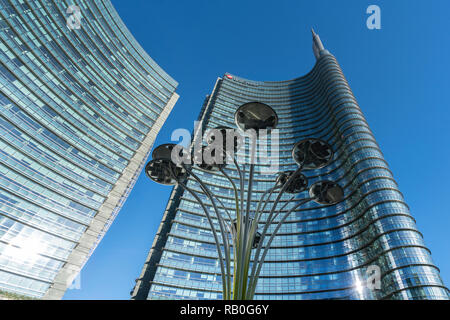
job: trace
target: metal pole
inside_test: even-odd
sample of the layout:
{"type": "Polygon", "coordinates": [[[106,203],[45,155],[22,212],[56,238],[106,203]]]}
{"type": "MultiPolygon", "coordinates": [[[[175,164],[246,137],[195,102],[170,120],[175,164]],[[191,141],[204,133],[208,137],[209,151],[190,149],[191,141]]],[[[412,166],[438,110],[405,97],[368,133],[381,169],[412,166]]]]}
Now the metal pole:
{"type": "Polygon", "coordinates": [[[234,165],[235,165],[239,175],[241,197],[239,198],[237,190],[236,185],[230,176],[220,167],[218,168],[224,176],[229,180],[233,187],[235,193],[236,211],[236,229],[232,223],[232,226],[234,231],[233,242],[233,256],[234,260],[233,277],[233,298],[239,294],[238,281],[240,273],[238,267],[240,264],[239,254],[240,250],[240,243],[239,239],[241,238],[241,224],[243,208],[244,182],[243,176],[235,157],[231,155],[227,152],[226,154],[233,159],[234,165]]]}
{"type": "Polygon", "coordinates": [[[196,195],[194,191],[193,191],[184,184],[178,181],[178,184],[186,190],[191,193],[191,194],[199,203],[202,207],[204,211],[210,225],[215,241],[218,253],[219,259],[219,263],[221,270],[223,293],[225,296],[227,293],[227,284],[225,276],[225,272],[223,262],[223,258],[220,245],[214,225],[206,207],[200,198],[196,195]]]}
{"type": "MultiPolygon", "coordinates": [[[[217,217],[219,223],[219,227],[221,231],[225,251],[225,255],[227,272],[227,288],[230,288],[231,284],[230,265],[230,252],[228,239],[227,234],[224,229],[224,221],[217,207],[213,197],[211,193],[206,186],[198,177],[193,171],[188,169],[184,164],[183,166],[185,169],[200,185],[202,189],[208,196],[211,202],[217,217]]],[[[229,299],[230,290],[227,290],[225,299],[229,299]]]]}
{"type": "MultiPolygon", "coordinates": [[[[266,219],[266,223],[263,230],[261,234],[261,238],[255,253],[254,260],[258,260],[259,256],[265,237],[265,235],[269,226],[269,221],[270,221],[278,203],[282,195],[289,185],[293,180],[296,176],[296,175],[300,173],[303,167],[304,166],[300,166],[289,178],[283,186],[278,194],[278,195],[267,218],[266,219]]],[[[256,271],[255,263],[252,267],[252,270],[250,278],[253,278],[256,271]]],[[[260,217],[262,213],[258,216],[258,223],[260,217]]]]}
{"type": "MultiPolygon", "coordinates": [[[[229,180],[233,187],[235,197],[236,209],[236,214],[238,214],[239,210],[239,198],[237,189],[236,185],[230,176],[220,167],[219,169],[224,176],[229,180]]],[[[229,216],[233,229],[234,227],[234,226],[232,222],[233,220],[231,216],[229,216]]]]}
{"type": "Polygon", "coordinates": [[[240,296],[241,299],[245,298],[247,289],[248,281],[248,271],[250,258],[252,247],[252,243],[254,236],[251,232],[249,235],[250,223],[250,217],[249,217],[251,202],[251,197],[252,195],[254,170],[255,166],[256,143],[253,143],[251,149],[250,166],[248,186],[247,194],[246,213],[244,221],[244,236],[242,240],[243,241],[242,254],[243,260],[242,260],[240,284],[241,289],[240,296]]]}
{"type": "Polygon", "coordinates": [[[250,280],[250,289],[249,293],[248,298],[250,298],[254,295],[256,288],[258,278],[263,264],[264,264],[264,260],[267,254],[271,244],[281,226],[287,218],[295,209],[304,204],[314,199],[312,198],[307,198],[294,206],[293,208],[288,211],[278,223],[276,227],[268,241],[262,256],[260,260],[258,261],[254,261],[254,266],[258,265],[258,267],[255,275],[250,280]]]}

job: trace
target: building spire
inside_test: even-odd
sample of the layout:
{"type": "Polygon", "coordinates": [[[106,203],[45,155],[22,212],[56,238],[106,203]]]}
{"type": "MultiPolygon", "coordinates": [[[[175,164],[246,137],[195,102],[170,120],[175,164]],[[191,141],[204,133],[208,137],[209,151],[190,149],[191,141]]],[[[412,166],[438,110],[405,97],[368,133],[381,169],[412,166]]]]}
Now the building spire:
{"type": "Polygon", "coordinates": [[[316,58],[317,59],[319,59],[321,55],[321,51],[325,50],[320,38],[315,32],[313,28],[311,28],[312,35],[313,39],[313,51],[316,58]]]}

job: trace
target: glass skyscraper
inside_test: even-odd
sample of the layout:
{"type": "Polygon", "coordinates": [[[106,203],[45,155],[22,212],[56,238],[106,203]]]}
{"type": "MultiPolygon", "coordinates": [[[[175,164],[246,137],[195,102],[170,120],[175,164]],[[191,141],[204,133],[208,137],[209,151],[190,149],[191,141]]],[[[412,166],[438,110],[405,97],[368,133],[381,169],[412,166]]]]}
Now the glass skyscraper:
{"type": "Polygon", "coordinates": [[[178,98],[175,92],[177,83],[152,60],[132,36],[111,4],[109,0],[50,0],[0,0],[0,268],[0,296],[6,292],[38,298],[60,299],[113,221],[142,169],[157,134],[178,98]]]}
{"type": "MultiPolygon", "coordinates": [[[[320,205],[312,202],[292,213],[275,238],[266,258],[255,294],[257,299],[449,299],[449,292],[441,280],[438,268],[433,264],[430,252],[425,245],[400,191],[335,57],[324,49],[319,37],[313,31],[313,50],[317,62],[308,74],[299,78],[282,82],[251,81],[227,73],[218,79],[213,90],[204,103],[199,119],[208,130],[221,126],[235,128],[234,114],[240,105],[254,100],[273,107],[279,116],[280,142],[280,171],[296,170],[297,166],[290,154],[295,143],[306,138],[319,138],[332,144],[334,157],[329,165],[321,169],[305,171],[310,185],[319,180],[337,181],[344,189],[345,200],[333,206],[320,205]],[[370,289],[367,282],[378,266],[381,273],[381,289],[370,289]]],[[[189,193],[177,186],[173,189],[158,231],[142,271],[131,294],[133,299],[222,299],[221,278],[216,249],[209,225],[201,207],[189,193]]],[[[235,212],[232,185],[219,173],[210,173],[194,169],[196,173],[225,205],[229,212],[235,212]]],[[[261,171],[263,163],[256,170],[252,202],[258,201],[264,191],[274,185],[276,175],[267,175],[261,171]]],[[[201,190],[192,177],[187,177],[187,185],[202,194],[201,190]]],[[[228,165],[225,171],[238,181],[238,175],[233,165],[228,165]]],[[[296,204],[298,200],[287,205],[286,211],[296,204]]],[[[283,205],[289,199],[287,194],[281,200],[283,205]]],[[[200,198],[206,203],[210,203],[205,195],[200,198]]],[[[269,233],[274,230],[276,222],[269,229],[269,233]]]]}

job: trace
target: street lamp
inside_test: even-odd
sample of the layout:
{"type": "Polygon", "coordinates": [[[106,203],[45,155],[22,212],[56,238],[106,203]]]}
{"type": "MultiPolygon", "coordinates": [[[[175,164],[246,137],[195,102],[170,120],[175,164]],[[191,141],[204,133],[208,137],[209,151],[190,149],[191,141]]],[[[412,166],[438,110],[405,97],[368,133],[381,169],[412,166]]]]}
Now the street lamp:
{"type": "MultiPolygon", "coordinates": [[[[157,147],[152,154],[152,159],[146,166],[145,170],[148,177],[154,181],[166,185],[179,185],[192,195],[204,211],[211,228],[217,250],[221,272],[223,297],[226,300],[240,300],[253,299],[260,272],[271,244],[281,226],[293,211],[310,201],[326,205],[333,205],[341,201],[344,196],[343,189],[335,182],[326,180],[317,182],[308,187],[308,178],[302,174],[302,170],[321,169],[332,160],[333,150],[328,143],[320,139],[310,138],[299,141],[293,146],[292,157],[299,167],[294,171],[278,172],[274,185],[263,193],[254,212],[250,215],[250,206],[252,193],[256,151],[255,143],[250,149],[250,164],[247,187],[247,200],[244,199],[245,181],[245,173],[240,167],[235,155],[239,146],[234,128],[217,127],[213,136],[208,137],[206,146],[202,146],[199,152],[190,152],[176,144],[164,144],[157,147]],[[230,183],[233,189],[235,201],[234,215],[232,215],[222,202],[192,170],[191,160],[198,169],[208,172],[221,173],[230,183]],[[197,193],[185,184],[188,175],[194,179],[211,202],[215,214],[211,214],[197,193]],[[234,166],[239,176],[239,189],[234,181],[224,169],[228,158],[234,166]],[[309,189],[309,197],[302,199],[286,212],[282,211],[296,196],[309,189]],[[287,193],[293,195],[280,209],[276,209],[282,196],[287,193]],[[261,221],[262,214],[269,204],[268,212],[265,221],[261,221]],[[234,133],[232,141],[227,140],[227,133],[230,129],[234,133]],[[272,195],[277,195],[276,199],[270,207],[269,200],[272,195]],[[270,235],[268,231],[269,226],[276,223],[274,230],[270,235]],[[207,152],[210,157],[207,162],[203,157],[207,152]],[[218,228],[214,225],[213,218],[217,218],[218,228]],[[220,212],[217,203],[222,207],[224,214],[220,212]],[[213,144],[222,138],[222,144],[213,144]],[[233,259],[233,269],[230,263],[233,259]]],[[[241,131],[253,131],[258,139],[260,130],[274,130],[278,123],[278,116],[270,106],[259,102],[250,102],[239,107],[235,114],[235,123],[241,131]]]]}

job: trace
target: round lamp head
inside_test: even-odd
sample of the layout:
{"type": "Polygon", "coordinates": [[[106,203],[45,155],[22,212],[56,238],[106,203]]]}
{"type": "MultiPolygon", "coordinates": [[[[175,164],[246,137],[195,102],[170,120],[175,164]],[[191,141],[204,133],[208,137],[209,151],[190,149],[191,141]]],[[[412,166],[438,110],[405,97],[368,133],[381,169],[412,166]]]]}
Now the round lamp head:
{"type": "Polygon", "coordinates": [[[175,166],[170,160],[162,159],[154,159],[147,163],[145,168],[145,172],[148,177],[155,182],[165,185],[175,185],[179,179],[183,179],[186,175],[186,170],[181,167],[175,166]]]}
{"type": "Polygon", "coordinates": [[[261,240],[261,233],[257,232],[256,233],[254,237],[254,240],[252,246],[252,248],[255,248],[253,249],[257,248],[261,240]]]}
{"type": "Polygon", "coordinates": [[[239,107],[235,114],[235,122],[239,129],[244,131],[250,129],[258,130],[265,129],[269,130],[273,129],[277,126],[278,122],[278,117],[275,111],[269,106],[265,104],[258,102],[251,102],[243,104],[239,107]]]}
{"type": "Polygon", "coordinates": [[[333,151],[330,145],[326,142],[322,140],[314,138],[310,138],[299,141],[295,144],[292,153],[292,157],[299,165],[303,165],[303,169],[319,169],[325,166],[332,160],[333,156],[333,151]]]}
{"type": "Polygon", "coordinates": [[[314,201],[320,204],[331,205],[338,203],[342,201],[344,197],[344,192],[342,188],[336,183],[332,181],[320,181],[315,183],[311,186],[309,191],[310,197],[314,199],[314,201]]]}
{"type": "Polygon", "coordinates": [[[214,172],[218,171],[226,165],[226,155],[223,150],[219,150],[213,147],[207,146],[203,146],[201,152],[194,152],[193,158],[195,166],[196,164],[199,169],[209,172],[214,172]],[[217,157],[216,155],[217,152],[217,157]]]}
{"type": "MultiPolygon", "coordinates": [[[[293,194],[303,192],[301,191],[307,190],[306,189],[308,185],[308,180],[303,174],[297,173],[297,175],[290,181],[288,186],[286,187],[285,192],[293,194]]],[[[295,171],[286,171],[280,173],[277,178],[277,182],[282,186],[284,186],[288,181],[294,172],[295,171]]]]}
{"type": "Polygon", "coordinates": [[[172,151],[176,145],[174,144],[163,144],[158,146],[153,150],[152,155],[152,159],[158,159],[171,160],[171,157],[172,151]]]}
{"type": "Polygon", "coordinates": [[[191,157],[188,151],[180,145],[174,144],[162,144],[155,148],[152,153],[152,160],[165,160],[173,163],[175,165],[180,167],[183,162],[186,166],[191,164],[191,157]]]}
{"type": "Polygon", "coordinates": [[[243,144],[243,137],[238,133],[236,129],[224,126],[218,126],[210,131],[206,137],[206,141],[208,145],[213,144],[218,134],[222,140],[222,146],[223,150],[227,151],[228,154],[233,153],[234,155],[243,144]],[[233,139],[229,142],[229,146],[227,144],[227,139],[233,139]],[[227,149],[228,146],[230,150],[227,149]]]}

